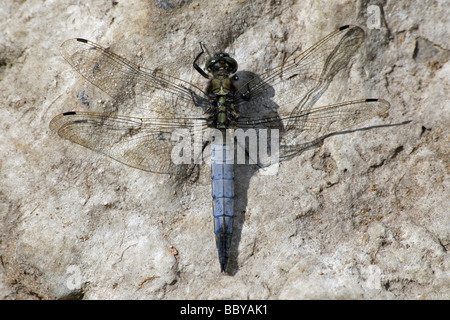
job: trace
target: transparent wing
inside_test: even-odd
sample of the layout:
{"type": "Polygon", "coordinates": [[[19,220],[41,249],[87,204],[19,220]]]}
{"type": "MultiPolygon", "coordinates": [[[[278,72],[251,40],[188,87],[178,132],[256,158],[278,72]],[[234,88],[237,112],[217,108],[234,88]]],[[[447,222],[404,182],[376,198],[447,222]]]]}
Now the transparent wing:
{"type": "Polygon", "coordinates": [[[55,132],[61,137],[108,156],[126,165],[143,170],[157,173],[182,174],[181,170],[186,170],[201,162],[201,154],[189,154],[189,159],[183,158],[177,151],[190,153],[191,149],[180,149],[180,146],[190,146],[194,138],[198,138],[197,134],[203,134],[206,130],[205,120],[193,118],[180,118],[158,119],[130,117],[99,113],[71,111],[59,115],[52,119],[50,126],[51,130],[55,132]],[[186,143],[180,145],[180,141],[186,143]]]}
{"type": "Polygon", "coordinates": [[[164,74],[159,72],[146,69],[135,64],[99,45],[87,40],[79,38],[66,40],[61,46],[61,54],[75,70],[79,72],[83,77],[118,101],[118,113],[130,115],[128,108],[138,107],[143,108],[147,107],[148,111],[164,117],[188,115],[193,116],[202,114],[202,109],[195,106],[208,103],[203,91],[191,83],[164,74]],[[145,98],[146,101],[135,102],[137,97],[145,98]]]}
{"type": "Polygon", "coordinates": [[[364,31],[356,26],[349,25],[339,28],[296,57],[289,60],[277,67],[268,71],[260,76],[254,78],[239,86],[240,105],[244,105],[239,109],[242,113],[255,111],[263,105],[273,110],[279,108],[285,111],[297,112],[305,108],[312,108],[315,103],[326,90],[336,74],[348,65],[350,59],[364,40],[364,31]]]}
{"type": "Polygon", "coordinates": [[[238,125],[241,128],[276,129],[279,130],[279,160],[282,161],[290,159],[334,133],[338,133],[344,130],[355,129],[357,125],[367,120],[377,117],[383,118],[387,117],[390,106],[389,102],[381,99],[364,99],[360,100],[346,102],[317,108],[287,113],[258,116],[240,117],[238,125]]]}

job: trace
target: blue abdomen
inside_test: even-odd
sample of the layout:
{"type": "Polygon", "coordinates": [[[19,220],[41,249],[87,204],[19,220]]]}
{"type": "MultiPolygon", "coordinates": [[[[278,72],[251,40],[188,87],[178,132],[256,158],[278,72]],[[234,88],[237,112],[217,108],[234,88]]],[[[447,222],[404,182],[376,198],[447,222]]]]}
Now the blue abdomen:
{"type": "Polygon", "coordinates": [[[228,262],[233,225],[234,207],[234,160],[232,156],[234,153],[233,144],[219,143],[212,142],[212,146],[211,167],[213,207],[214,225],[215,238],[222,272],[224,273],[228,262]]]}

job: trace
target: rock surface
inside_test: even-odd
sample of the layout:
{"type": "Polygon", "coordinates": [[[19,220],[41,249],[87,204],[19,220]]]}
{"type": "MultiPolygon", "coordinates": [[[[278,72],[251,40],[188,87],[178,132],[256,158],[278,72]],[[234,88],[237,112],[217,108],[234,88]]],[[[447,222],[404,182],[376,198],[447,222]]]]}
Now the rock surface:
{"type": "Polygon", "coordinates": [[[345,1],[109,1],[76,2],[70,1],[21,1],[5,0],[0,8],[0,224],[0,299],[54,299],[73,298],[96,299],[450,299],[450,195],[449,186],[450,62],[450,10],[447,1],[374,1],[345,1]],[[165,73],[204,85],[192,67],[192,61],[199,50],[198,41],[225,47],[240,64],[240,69],[258,73],[275,66],[298,48],[304,50],[338,27],[347,24],[358,24],[366,30],[366,41],[347,70],[341,73],[318,104],[324,105],[349,99],[381,97],[391,101],[389,118],[369,121],[366,125],[400,124],[330,137],[322,145],[282,164],[276,177],[243,171],[237,181],[237,218],[229,276],[220,273],[213,233],[209,171],[203,170],[198,183],[177,190],[169,177],[136,170],[60,138],[48,129],[53,116],[64,111],[86,109],[83,98],[96,101],[109,98],[77,74],[59,54],[59,46],[66,38],[81,37],[92,40],[150,69],[162,68],[165,73]]]}

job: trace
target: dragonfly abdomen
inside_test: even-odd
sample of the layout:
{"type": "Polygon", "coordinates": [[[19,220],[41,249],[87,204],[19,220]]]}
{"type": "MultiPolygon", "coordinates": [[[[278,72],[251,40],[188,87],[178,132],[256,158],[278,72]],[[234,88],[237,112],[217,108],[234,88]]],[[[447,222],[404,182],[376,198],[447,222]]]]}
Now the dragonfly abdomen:
{"type": "Polygon", "coordinates": [[[234,150],[232,144],[212,142],[211,168],[213,207],[214,229],[219,259],[222,273],[225,271],[228,261],[233,227],[234,205],[234,163],[232,158],[227,158],[227,155],[233,155],[234,150]],[[230,163],[227,163],[227,159],[231,159],[230,163]]]}

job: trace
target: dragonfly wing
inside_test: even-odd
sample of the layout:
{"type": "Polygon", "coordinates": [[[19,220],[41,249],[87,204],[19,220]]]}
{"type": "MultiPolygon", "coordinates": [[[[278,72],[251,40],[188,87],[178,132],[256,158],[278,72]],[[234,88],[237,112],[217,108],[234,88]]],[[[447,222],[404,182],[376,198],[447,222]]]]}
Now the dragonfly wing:
{"type": "MultiPolygon", "coordinates": [[[[279,142],[279,161],[287,160],[301,153],[307,149],[316,145],[333,134],[340,133],[346,130],[357,129],[358,125],[367,120],[377,117],[386,118],[391,104],[385,100],[381,99],[364,99],[362,100],[350,101],[322,107],[288,113],[267,115],[262,117],[240,117],[238,125],[241,128],[274,129],[278,130],[279,142]]],[[[270,145],[270,140],[266,142],[270,145]]],[[[261,140],[257,143],[263,143],[261,140]]]]}
{"type": "Polygon", "coordinates": [[[51,120],[50,126],[51,130],[57,133],[61,137],[108,156],[131,167],[156,173],[165,173],[177,175],[181,174],[180,169],[185,171],[199,163],[199,159],[185,158],[192,155],[190,147],[193,136],[206,130],[203,120],[182,118],[168,119],[157,119],[130,117],[99,113],[73,111],[60,114],[51,120]],[[180,157],[180,152],[186,153],[180,157]],[[184,145],[189,149],[183,149],[184,145]]]}
{"type": "Polygon", "coordinates": [[[281,65],[268,71],[260,76],[252,79],[239,86],[238,92],[243,111],[248,110],[255,111],[262,105],[269,106],[273,109],[280,108],[284,111],[300,111],[303,107],[312,108],[314,104],[326,90],[336,74],[348,65],[350,59],[364,40],[364,31],[356,26],[348,25],[336,30],[299,55],[287,61],[281,65]]]}
{"type": "MultiPolygon", "coordinates": [[[[202,109],[195,106],[208,103],[203,91],[191,83],[164,74],[159,72],[146,69],[129,61],[105,48],[88,40],[77,38],[66,40],[62,45],[60,49],[62,55],[76,71],[89,81],[119,102],[119,108],[134,106],[145,107],[141,102],[137,103],[133,101],[138,97],[145,98],[150,111],[154,111],[163,117],[201,114],[202,109]]],[[[129,110],[119,110],[118,113],[127,114],[129,110]]]]}

